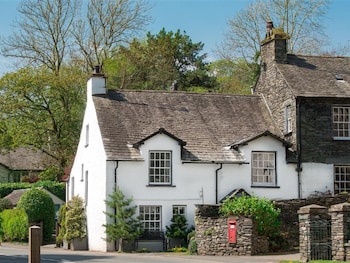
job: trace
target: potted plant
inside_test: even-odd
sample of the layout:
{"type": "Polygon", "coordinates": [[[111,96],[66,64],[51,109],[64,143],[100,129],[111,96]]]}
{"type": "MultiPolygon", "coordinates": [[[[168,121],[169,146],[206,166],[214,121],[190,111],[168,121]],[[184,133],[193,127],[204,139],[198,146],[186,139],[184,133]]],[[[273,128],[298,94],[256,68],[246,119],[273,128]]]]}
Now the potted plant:
{"type": "Polygon", "coordinates": [[[68,201],[65,214],[65,232],[63,238],[65,240],[69,243],[72,250],[87,250],[86,227],[86,218],[83,199],[75,195],[70,201],[68,201]]]}

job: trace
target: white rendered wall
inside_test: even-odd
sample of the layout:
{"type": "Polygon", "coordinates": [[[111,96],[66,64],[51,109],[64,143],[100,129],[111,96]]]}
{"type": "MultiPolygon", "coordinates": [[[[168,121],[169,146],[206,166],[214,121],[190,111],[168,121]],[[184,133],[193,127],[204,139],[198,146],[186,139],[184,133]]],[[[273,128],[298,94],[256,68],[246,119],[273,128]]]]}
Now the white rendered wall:
{"type": "Polygon", "coordinates": [[[334,190],[334,181],[333,168],[333,164],[311,163],[303,163],[302,166],[301,178],[302,188],[302,198],[306,198],[310,196],[310,195],[319,194],[325,193],[329,191],[333,194],[334,190]]]}
{"type": "Polygon", "coordinates": [[[106,156],[103,146],[100,130],[98,124],[94,106],[90,97],[88,100],[81,132],[78,148],[72,169],[69,184],[68,195],[71,200],[72,186],[72,182],[74,179],[74,195],[77,195],[83,198],[86,203],[87,226],[89,250],[100,251],[104,251],[111,250],[110,245],[103,239],[106,238],[105,229],[102,225],[106,223],[106,216],[104,213],[106,210],[105,200],[107,199],[106,156]],[[89,125],[89,135],[88,146],[86,143],[86,126],[89,125]]]}

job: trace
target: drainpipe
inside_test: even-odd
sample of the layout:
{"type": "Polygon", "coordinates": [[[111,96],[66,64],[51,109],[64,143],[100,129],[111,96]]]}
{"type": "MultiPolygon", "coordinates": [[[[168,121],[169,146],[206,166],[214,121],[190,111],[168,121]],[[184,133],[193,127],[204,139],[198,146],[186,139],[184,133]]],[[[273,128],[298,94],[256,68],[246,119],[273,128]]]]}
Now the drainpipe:
{"type": "Polygon", "coordinates": [[[220,163],[220,167],[219,168],[215,170],[215,185],[216,183],[215,190],[216,200],[216,204],[218,204],[218,173],[220,169],[221,171],[222,167],[222,163],[220,163]]]}
{"type": "Polygon", "coordinates": [[[117,173],[118,165],[119,165],[118,161],[115,161],[114,176],[114,183],[115,191],[117,188],[117,173]]]}
{"type": "Polygon", "coordinates": [[[297,169],[298,183],[298,198],[301,199],[301,191],[302,193],[301,184],[301,173],[302,169],[301,164],[302,160],[301,155],[301,118],[300,113],[301,115],[300,104],[300,98],[296,98],[297,101],[296,102],[297,120],[297,166],[296,171],[297,169]]]}

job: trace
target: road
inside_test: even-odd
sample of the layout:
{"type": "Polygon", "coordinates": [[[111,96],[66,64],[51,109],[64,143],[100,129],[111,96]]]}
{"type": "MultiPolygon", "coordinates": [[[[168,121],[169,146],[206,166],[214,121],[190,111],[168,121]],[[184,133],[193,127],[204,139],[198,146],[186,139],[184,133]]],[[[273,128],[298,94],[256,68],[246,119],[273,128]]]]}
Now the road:
{"type": "MultiPolygon", "coordinates": [[[[50,246],[41,248],[41,263],[85,263],[83,262],[113,263],[117,262],[124,263],[176,263],[226,263],[230,262],[239,263],[277,263],[281,260],[297,260],[301,258],[299,254],[278,255],[260,256],[201,256],[172,253],[115,253],[117,252],[109,253],[65,250],[61,248],[55,248],[50,246]]],[[[0,263],[28,263],[28,246],[23,245],[3,244],[0,247],[0,263]]]]}

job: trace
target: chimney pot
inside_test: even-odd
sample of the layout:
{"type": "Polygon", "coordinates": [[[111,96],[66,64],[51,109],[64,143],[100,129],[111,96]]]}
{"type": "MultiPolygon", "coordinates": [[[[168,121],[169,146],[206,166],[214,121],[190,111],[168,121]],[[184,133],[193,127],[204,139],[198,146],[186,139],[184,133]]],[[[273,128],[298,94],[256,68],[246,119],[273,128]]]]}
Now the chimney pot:
{"type": "Polygon", "coordinates": [[[100,74],[101,72],[101,67],[99,65],[95,65],[97,66],[94,66],[94,69],[93,74],[100,74]]]}

